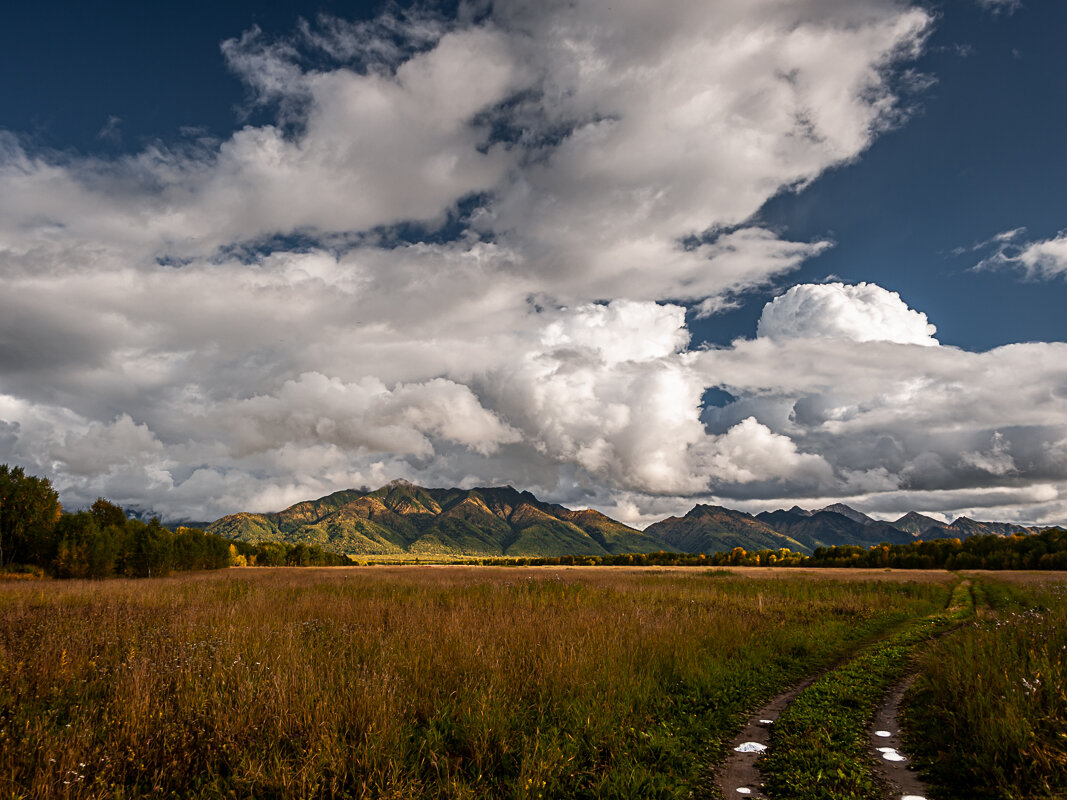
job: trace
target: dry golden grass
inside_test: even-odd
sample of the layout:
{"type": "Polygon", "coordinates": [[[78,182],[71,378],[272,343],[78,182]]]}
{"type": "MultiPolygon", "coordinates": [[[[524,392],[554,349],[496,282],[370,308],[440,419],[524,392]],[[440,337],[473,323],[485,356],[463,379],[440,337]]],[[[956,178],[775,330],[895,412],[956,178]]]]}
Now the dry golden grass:
{"type": "Polygon", "coordinates": [[[1067,572],[1048,570],[967,570],[960,573],[977,580],[992,581],[1018,586],[1052,586],[1067,583],[1067,572]]]}
{"type": "Polygon", "coordinates": [[[724,567],[724,569],[736,575],[757,578],[781,578],[784,572],[793,577],[802,577],[816,580],[859,581],[871,581],[895,583],[907,582],[948,585],[954,580],[952,573],[939,569],[898,569],[876,568],[822,567],[792,567],[788,568],[774,567],[724,567]]]}
{"type": "Polygon", "coordinates": [[[947,577],[918,581],[912,575],[820,574],[617,568],[486,568],[429,566],[334,569],[242,569],[146,581],[12,583],[0,586],[0,779],[6,796],[55,797],[684,797],[700,784],[745,709],[888,627],[941,606],[947,577]]]}

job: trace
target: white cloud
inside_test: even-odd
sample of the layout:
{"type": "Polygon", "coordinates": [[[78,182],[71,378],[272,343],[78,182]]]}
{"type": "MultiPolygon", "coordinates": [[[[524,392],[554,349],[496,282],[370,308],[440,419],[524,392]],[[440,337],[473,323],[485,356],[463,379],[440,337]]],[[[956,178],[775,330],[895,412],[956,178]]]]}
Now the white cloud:
{"type": "MultiPolygon", "coordinates": [[[[724,432],[751,415],[776,433],[790,437],[802,452],[817,453],[832,465],[837,481],[835,490],[821,496],[863,497],[868,506],[879,498],[915,499],[929,494],[922,507],[955,512],[959,507],[941,505],[961,491],[1007,492],[1023,497],[1029,486],[1061,487],[1067,479],[1067,462],[1051,443],[1064,440],[1067,405],[1067,344],[1039,343],[1006,346],[979,354],[944,346],[919,348],[894,342],[804,338],[782,339],[737,340],[731,347],[702,352],[694,365],[737,399],[724,408],[704,410],[711,431],[724,432]]],[[[1034,519],[1031,509],[1021,507],[1012,515],[1034,519]]]]}
{"type": "Polygon", "coordinates": [[[1024,241],[1026,228],[1018,228],[1000,233],[990,241],[977,245],[976,250],[990,245],[994,245],[994,253],[984,259],[978,264],[978,268],[1013,268],[1022,271],[1028,279],[1052,279],[1067,274],[1067,231],[1049,239],[1034,241],[1024,241]]]}
{"type": "Polygon", "coordinates": [[[163,445],[144,424],[137,425],[127,414],[123,414],[110,423],[90,422],[83,431],[67,431],[61,443],[56,443],[49,452],[52,463],[59,464],[64,472],[77,476],[92,476],[101,472],[126,467],[135,467],[158,458],[163,451],[163,445]]]}
{"type": "Polygon", "coordinates": [[[433,49],[413,55],[392,73],[358,73],[344,68],[306,73],[294,63],[291,47],[264,45],[257,34],[227,43],[224,50],[232,66],[265,99],[293,100],[300,113],[298,132],[286,133],[284,115],[277,125],[241,128],[215,150],[154,148],[111,162],[90,159],[60,162],[29,154],[12,136],[0,141],[0,250],[37,270],[43,265],[83,271],[109,260],[136,261],[146,268],[158,257],[183,259],[214,254],[216,249],[277,234],[354,232],[406,221],[438,223],[461,196],[495,188],[515,160],[502,146],[479,148],[488,130],[471,122],[477,111],[499,103],[524,84],[505,35],[485,26],[445,33],[433,49]]]}
{"type": "Polygon", "coordinates": [[[533,162],[494,198],[477,222],[513,243],[554,293],[567,300],[583,289],[586,296],[698,300],[763,283],[824,246],[780,242],[775,253],[763,231],[717,239],[683,250],[680,239],[745,221],[778,190],[808,182],[830,166],[855,158],[897,111],[888,67],[918,51],[930,20],[924,11],[873,3],[837,5],[832,13],[820,3],[672,2],[651,7],[635,0],[584,4],[508,2],[493,6],[498,24],[529,33],[516,43],[520,55],[541,77],[537,106],[520,108],[533,162]],[[568,133],[556,144],[560,129],[568,133]]]}
{"type": "Polygon", "coordinates": [[[248,455],[295,445],[329,444],[361,454],[370,453],[427,456],[435,452],[429,436],[467,447],[483,455],[491,455],[501,444],[517,440],[517,433],[499,420],[495,414],[482,406],[469,387],[440,378],[388,388],[378,379],[366,378],[353,385],[318,373],[307,373],[287,382],[274,393],[226,403],[207,409],[201,423],[221,440],[229,443],[235,455],[248,455]]]}
{"type": "Polygon", "coordinates": [[[833,484],[832,467],[820,455],[799,453],[795,443],[789,437],[775,433],[752,417],[747,417],[720,436],[713,439],[707,461],[709,472],[720,483],[746,483],[772,481],[786,482],[798,489],[798,484],[810,490],[833,484]]]}
{"type": "MultiPolygon", "coordinates": [[[[252,32],[225,45],[226,57],[258,102],[278,109],[275,124],[243,127],[225,140],[156,146],[111,161],[45,153],[11,135],[0,136],[0,457],[54,476],[69,503],[89,503],[99,494],[181,516],[209,518],[242,508],[264,510],[335,490],[403,477],[429,484],[513,483],[557,499],[616,506],[638,521],[709,496],[738,504],[808,497],[904,498],[945,510],[988,489],[1006,506],[1038,485],[1042,513],[1054,513],[1067,472],[1063,405],[1067,355],[1059,344],[1018,345],[976,355],[937,345],[932,325],[893,293],[871,284],[796,286],[765,308],[758,337],[718,349],[691,350],[685,306],[704,316],[743,302],[746,290],[779,280],[830,243],[790,241],[752,219],[763,203],[861,155],[882,130],[900,121],[900,68],[920,52],[931,15],[895,2],[638,2],[533,3],[510,0],[450,21],[417,10],[363,24],[327,18],[283,41],[252,32]],[[709,387],[726,388],[737,400],[721,410],[700,408],[709,387]]],[[[1052,274],[1050,241],[1018,264],[1052,274]]]]}
{"type": "Polygon", "coordinates": [[[548,348],[586,348],[597,352],[609,367],[625,361],[646,361],[671,355],[683,349],[689,343],[689,335],[685,328],[685,310],[678,306],[617,300],[607,304],[589,304],[581,306],[572,313],[563,315],[545,328],[540,342],[548,348]]]}
{"type": "Polygon", "coordinates": [[[554,461],[578,466],[598,479],[641,491],[695,493],[706,487],[707,479],[693,470],[694,447],[705,437],[697,416],[703,385],[687,366],[685,356],[674,352],[688,341],[681,307],[617,302],[607,306],[584,306],[572,311],[560,311],[538,339],[485,375],[486,395],[510,423],[522,431],[525,442],[554,461]]]}
{"type": "Polygon", "coordinates": [[[898,295],[873,284],[846,285],[841,283],[805,284],[794,286],[765,307],[758,324],[758,335],[777,339],[802,338],[846,339],[854,341],[885,341],[933,346],[939,344],[933,336],[937,329],[928,322],[926,315],[908,308],[898,295]]]}

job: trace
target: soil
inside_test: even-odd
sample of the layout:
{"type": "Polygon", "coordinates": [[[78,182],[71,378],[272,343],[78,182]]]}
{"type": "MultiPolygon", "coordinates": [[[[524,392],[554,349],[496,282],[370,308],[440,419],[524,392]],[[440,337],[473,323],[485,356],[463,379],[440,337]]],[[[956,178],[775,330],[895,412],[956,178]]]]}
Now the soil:
{"type": "Polygon", "coordinates": [[[730,754],[716,776],[715,782],[725,798],[768,798],[763,791],[762,777],[758,767],[758,761],[763,752],[738,752],[734,749],[743,744],[753,742],[769,747],[773,725],[781,714],[798,695],[820,676],[812,676],[775,697],[752,716],[746,726],[730,744],[730,754]],[[749,792],[739,792],[746,788],[749,792]]]}
{"type": "Polygon", "coordinates": [[[889,788],[889,797],[896,798],[906,797],[915,798],[926,798],[926,787],[911,766],[911,761],[903,750],[903,743],[900,735],[899,714],[903,696],[916,677],[913,673],[895,684],[886,695],[876,710],[869,733],[872,758],[877,762],[877,772],[889,788]],[[893,748],[893,751],[901,756],[903,760],[887,760],[879,748],[893,748]],[[890,733],[889,737],[877,735],[878,731],[890,733]]]}

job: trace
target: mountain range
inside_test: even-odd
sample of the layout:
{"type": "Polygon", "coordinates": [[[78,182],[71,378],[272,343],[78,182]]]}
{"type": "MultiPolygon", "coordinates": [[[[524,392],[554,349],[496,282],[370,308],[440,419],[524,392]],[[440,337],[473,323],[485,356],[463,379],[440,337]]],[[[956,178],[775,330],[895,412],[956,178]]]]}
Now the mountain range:
{"type": "Polygon", "coordinates": [[[209,532],[247,542],[276,541],[312,544],[346,555],[521,556],[598,555],[671,551],[714,553],[741,547],[748,551],[785,548],[805,554],[823,546],[898,544],[923,539],[1030,533],[1038,530],[1003,522],[980,522],[962,517],[947,525],[912,511],[894,522],[880,522],[842,503],[810,511],[798,507],[753,515],[719,506],[699,504],[682,517],[671,516],[640,531],[592,510],[573,510],[538,500],[533,494],[509,486],[468,489],[428,489],[403,481],[394,481],[374,491],[344,490],[273,513],[241,513],[225,516],[208,526],[209,532]]]}
{"type": "Polygon", "coordinates": [[[540,501],[530,493],[509,487],[463,489],[428,489],[403,481],[394,481],[371,493],[347,489],[313,501],[302,502],[280,512],[264,514],[240,513],[224,517],[207,527],[213,533],[248,542],[273,541],[313,544],[347,555],[397,555],[405,553],[426,555],[511,556],[597,555],[652,552],[670,548],[660,541],[591,509],[576,511],[540,501]]]}

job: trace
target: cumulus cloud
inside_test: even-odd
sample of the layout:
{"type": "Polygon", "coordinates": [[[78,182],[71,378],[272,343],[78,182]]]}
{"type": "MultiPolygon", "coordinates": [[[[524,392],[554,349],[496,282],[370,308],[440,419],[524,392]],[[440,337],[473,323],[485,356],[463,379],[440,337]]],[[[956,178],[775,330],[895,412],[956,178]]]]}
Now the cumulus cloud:
{"type": "Polygon", "coordinates": [[[777,339],[800,338],[821,338],[857,341],[886,341],[935,347],[938,343],[933,336],[936,330],[924,313],[910,309],[897,294],[874,284],[847,285],[840,283],[806,284],[794,286],[765,307],[758,323],[758,335],[777,339]]]}
{"type": "Polygon", "coordinates": [[[789,484],[793,490],[814,490],[832,484],[832,468],[820,455],[799,453],[796,443],[787,436],[775,433],[752,417],[747,417],[720,436],[713,438],[707,460],[710,473],[723,483],[749,484],[755,482],[779,481],[789,484]]]}
{"type": "Polygon", "coordinates": [[[356,452],[431,455],[434,450],[428,436],[462,445],[487,456],[503,443],[517,440],[517,433],[481,405],[468,387],[440,378],[416,384],[399,384],[391,389],[372,377],[351,385],[318,373],[305,373],[295,380],[287,381],[277,392],[219,405],[204,414],[203,424],[214,430],[217,437],[229,440],[233,452],[243,455],[295,445],[331,444],[356,452]]]}
{"type": "MultiPolygon", "coordinates": [[[[758,224],[757,210],[778,192],[800,190],[828,169],[857,159],[882,131],[902,121],[906,64],[920,52],[931,25],[930,13],[895,2],[640,2],[532,3],[508,0],[446,18],[418,8],[355,24],[327,16],[279,40],[254,29],[222,46],[255,103],[276,114],[271,124],[245,125],[223,140],[178,140],[109,159],[44,152],[14,134],[0,136],[0,458],[51,475],[71,506],[105,496],[179,517],[210,519],[239,509],[268,510],[334,490],[402,477],[428,484],[514,483],[558,501],[599,504],[639,523],[709,498],[736,503],[773,503],[783,499],[860,497],[869,503],[979,504],[972,492],[994,491],[1004,507],[1041,485],[1040,513],[1053,514],[1067,475],[1064,354],[1059,344],[1018,345],[976,355],[937,345],[932,324],[893,292],[871,284],[797,285],[765,307],[756,337],[722,348],[693,349],[685,315],[710,315],[745,301],[750,289],[776,283],[831,242],[791,240],[758,224]],[[726,389],[735,399],[722,409],[701,407],[708,388],[726,389]]],[[[1056,239],[1009,253],[1022,267],[1053,275],[1056,239]]]]}
{"type": "Polygon", "coordinates": [[[583,348],[595,351],[608,367],[626,361],[646,361],[667,356],[684,348],[689,343],[689,335],[684,324],[684,307],[618,300],[607,304],[586,304],[552,322],[545,329],[540,341],[548,348],[583,348]]]}
{"type": "Polygon", "coordinates": [[[566,313],[547,325],[538,343],[527,343],[525,353],[486,374],[485,389],[504,418],[524,432],[524,440],[553,461],[576,465],[597,478],[640,491],[696,493],[706,487],[706,478],[693,470],[694,447],[705,437],[697,416],[703,385],[687,366],[685,355],[675,352],[688,341],[682,307],[616,302],[606,306],[587,305],[566,313]]]}
{"type": "Polygon", "coordinates": [[[330,18],[288,40],[269,41],[255,28],[222,47],[231,66],[261,101],[279,108],[277,124],[243,128],[218,145],[151,149],[113,161],[56,159],[30,152],[9,136],[0,150],[0,227],[10,259],[30,269],[83,269],[111,263],[183,261],[280,234],[349,236],[400,223],[440,226],[465,196],[486,196],[469,219],[473,231],[520,253],[523,272],[536,280],[540,292],[566,303],[608,298],[700,300],[758,285],[794,267],[826,244],[783,242],[761,229],[714,234],[744,222],[775,192],[810,181],[827,168],[856,157],[898,113],[893,66],[918,53],[930,23],[927,13],[873,0],[828,12],[820,3],[722,3],[696,9],[679,1],[650,13],[638,2],[531,5],[517,1],[497,4],[483,22],[446,24],[415,12],[355,26],[330,18]],[[340,61],[334,68],[308,69],[299,56],[305,46],[340,61]]]}
{"type": "Polygon", "coordinates": [[[698,5],[678,0],[652,7],[634,0],[618,3],[501,3],[493,7],[498,24],[529,33],[516,43],[518,53],[539,75],[537,100],[518,109],[530,160],[520,177],[497,193],[474,222],[505,237],[523,252],[551,289],[567,299],[581,286],[593,297],[698,300],[763,283],[823,247],[823,243],[771,243],[765,231],[749,231],[723,238],[715,232],[744,222],[779,189],[804,185],[830,166],[857,157],[899,111],[890,66],[919,51],[930,21],[925,12],[872,2],[829,8],[819,3],[722,3],[698,5]],[[678,246],[685,237],[697,237],[692,247],[678,246]]]}
{"type": "Polygon", "coordinates": [[[961,454],[960,459],[965,464],[974,467],[994,476],[1002,476],[1016,471],[1016,466],[1008,448],[1008,442],[1000,432],[995,432],[991,438],[990,447],[984,451],[969,451],[961,454]]]}
{"type": "Polygon", "coordinates": [[[307,73],[294,63],[291,47],[264,45],[256,32],[225,44],[224,51],[234,69],[265,99],[299,101],[300,129],[288,133],[284,117],[275,125],[241,128],[214,150],[154,148],[110,162],[93,159],[57,162],[29,152],[9,134],[0,144],[0,230],[7,252],[31,268],[85,269],[133,257],[146,266],[161,258],[169,260],[211,256],[220,248],[281,234],[357,232],[401,222],[439,223],[460,197],[494,188],[515,160],[501,145],[481,147],[488,131],[471,120],[478,111],[499,103],[524,84],[504,34],[484,26],[443,34],[432,50],[417,53],[388,75],[340,69],[307,73]]]}
{"type": "MultiPolygon", "coordinates": [[[[724,432],[751,415],[778,434],[790,437],[803,452],[817,453],[833,466],[836,480],[834,495],[903,513],[907,503],[929,493],[920,508],[954,512],[960,507],[945,505],[960,492],[995,491],[1025,497],[1029,487],[1041,485],[1044,492],[1061,492],[1067,472],[1059,451],[1049,443],[1063,440],[1063,415],[1067,407],[1067,344],[1035,343],[1005,346],[980,354],[943,346],[919,348],[896,342],[806,338],[782,339],[763,337],[700,353],[695,366],[736,398],[723,408],[705,409],[705,419],[711,432],[724,432]]],[[[1024,505],[1013,513],[1031,520],[1035,512],[1024,505]]]]}

